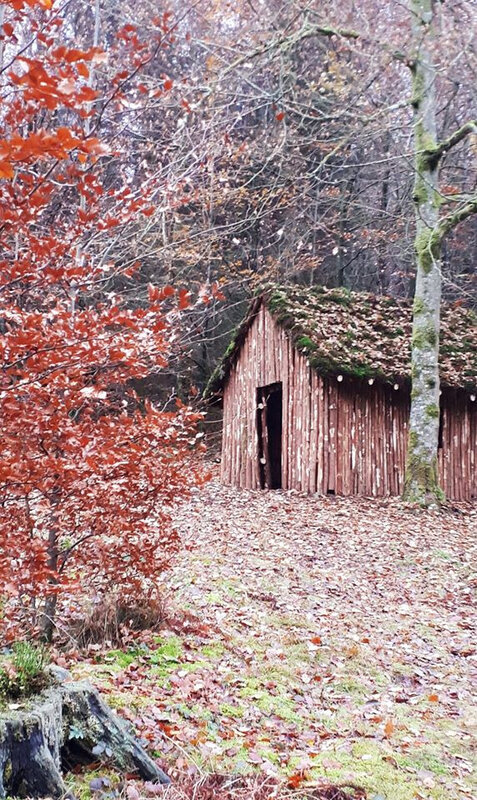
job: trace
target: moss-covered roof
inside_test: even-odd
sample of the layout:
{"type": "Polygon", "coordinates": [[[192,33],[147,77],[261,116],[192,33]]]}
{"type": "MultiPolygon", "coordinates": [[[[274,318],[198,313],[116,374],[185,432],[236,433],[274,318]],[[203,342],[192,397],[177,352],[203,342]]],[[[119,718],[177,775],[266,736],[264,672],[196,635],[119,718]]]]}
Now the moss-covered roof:
{"type": "MultiPolygon", "coordinates": [[[[292,287],[272,287],[252,302],[248,315],[237,332],[208,384],[205,395],[210,397],[220,391],[261,302],[265,302],[268,309],[279,325],[285,328],[297,348],[321,374],[340,374],[367,379],[372,378],[389,383],[407,383],[410,379],[410,358],[412,302],[405,300],[342,289],[292,287]]],[[[442,386],[466,388],[474,392],[477,387],[477,315],[471,309],[443,304],[442,312],[440,346],[440,373],[442,386]]]]}

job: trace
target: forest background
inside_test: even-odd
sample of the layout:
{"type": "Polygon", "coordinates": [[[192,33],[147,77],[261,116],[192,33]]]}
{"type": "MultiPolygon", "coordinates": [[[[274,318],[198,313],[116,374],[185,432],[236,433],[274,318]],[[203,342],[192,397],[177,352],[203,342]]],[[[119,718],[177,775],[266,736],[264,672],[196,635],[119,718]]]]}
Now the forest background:
{"type": "MultiPolygon", "coordinates": [[[[211,295],[210,286],[217,282],[227,299],[195,304],[187,313],[168,370],[147,382],[149,391],[164,398],[173,393],[187,399],[192,386],[203,387],[244,311],[249,295],[264,281],[322,284],[412,298],[415,274],[413,188],[415,176],[411,96],[411,73],[405,62],[412,36],[409,9],[400,3],[345,2],[207,1],[167,4],[169,39],[144,59],[136,52],[134,75],[124,70],[124,85],[109,98],[110,80],[120,70],[112,47],[120,40],[134,51],[134,42],[150,40],[159,9],[146,0],[130,5],[109,0],[54,5],[64,22],[60,37],[65,46],[105,50],[94,69],[94,133],[111,151],[101,157],[102,182],[111,199],[100,211],[108,224],[105,234],[84,239],[83,246],[103,265],[105,290],[117,292],[131,307],[146,301],[148,283],[186,288],[194,297],[211,295]],[[136,198],[148,193],[148,214],[126,214],[113,190],[122,182],[136,198]]],[[[472,3],[434,3],[439,139],[444,140],[470,120],[475,103],[475,18],[472,3]]],[[[477,220],[471,217],[448,235],[443,244],[443,295],[447,301],[476,305],[475,241],[477,220]]],[[[444,202],[461,197],[475,188],[475,132],[451,150],[442,165],[440,190],[444,202]]],[[[61,192],[47,223],[72,199],[61,192]]],[[[3,58],[8,60],[11,41],[3,36],[3,58]]]]}

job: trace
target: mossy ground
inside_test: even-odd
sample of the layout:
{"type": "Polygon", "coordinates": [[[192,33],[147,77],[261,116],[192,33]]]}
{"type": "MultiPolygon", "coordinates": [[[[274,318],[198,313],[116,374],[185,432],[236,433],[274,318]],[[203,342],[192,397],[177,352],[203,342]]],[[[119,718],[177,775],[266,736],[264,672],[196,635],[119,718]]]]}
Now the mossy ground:
{"type": "Polygon", "coordinates": [[[102,653],[94,663],[77,667],[81,674],[98,675],[111,703],[131,721],[166,768],[178,758],[199,766],[202,770],[235,773],[262,771],[288,777],[302,772],[305,783],[325,778],[337,784],[349,781],[364,787],[370,795],[392,800],[461,800],[477,795],[473,773],[475,725],[470,664],[475,651],[470,628],[472,572],[477,516],[470,507],[448,517],[407,510],[392,502],[306,498],[290,493],[240,492],[211,486],[203,502],[178,509],[177,522],[190,548],[179,557],[167,581],[174,586],[176,606],[187,605],[205,626],[202,633],[178,635],[166,631],[146,646],[102,653]]]}
{"type": "Polygon", "coordinates": [[[86,770],[81,773],[71,774],[66,775],[65,782],[67,791],[72,793],[77,800],[91,800],[98,797],[102,799],[120,797],[122,781],[121,776],[114,770],[96,766],[95,768],[86,770]],[[95,780],[97,786],[102,788],[95,789],[95,780]]]}

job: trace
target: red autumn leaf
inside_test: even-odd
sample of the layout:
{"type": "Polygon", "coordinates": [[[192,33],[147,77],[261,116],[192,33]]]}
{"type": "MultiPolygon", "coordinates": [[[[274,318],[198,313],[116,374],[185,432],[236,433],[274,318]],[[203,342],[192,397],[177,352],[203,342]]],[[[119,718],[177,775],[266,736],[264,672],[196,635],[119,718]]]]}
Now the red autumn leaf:
{"type": "Polygon", "coordinates": [[[148,298],[150,302],[153,302],[162,299],[162,290],[158,287],[153,286],[152,284],[148,284],[148,298]]]}
{"type": "Polygon", "coordinates": [[[77,67],[78,74],[82,76],[82,77],[89,78],[90,73],[88,68],[84,62],[80,61],[77,65],[76,69],[77,67]]]}
{"type": "Polygon", "coordinates": [[[14,171],[13,167],[11,163],[7,161],[0,161],[0,178],[9,179],[14,177],[14,171]]]}
{"type": "Polygon", "coordinates": [[[189,307],[190,305],[190,296],[189,292],[185,289],[181,289],[180,291],[179,289],[179,310],[183,310],[189,307]]]}
{"type": "Polygon", "coordinates": [[[226,299],[225,296],[221,290],[220,287],[218,283],[213,283],[211,289],[212,295],[216,300],[223,301],[226,299]]]}
{"type": "Polygon", "coordinates": [[[87,101],[91,101],[96,99],[98,95],[98,92],[90,87],[84,86],[80,89],[79,95],[81,102],[87,101]]]}
{"type": "Polygon", "coordinates": [[[289,787],[295,789],[299,788],[304,782],[306,779],[306,773],[303,771],[299,771],[294,773],[288,777],[287,782],[289,787]]]}
{"type": "Polygon", "coordinates": [[[64,58],[67,62],[71,63],[84,60],[90,58],[90,54],[88,52],[72,48],[74,49],[67,49],[64,54],[64,58]]]}

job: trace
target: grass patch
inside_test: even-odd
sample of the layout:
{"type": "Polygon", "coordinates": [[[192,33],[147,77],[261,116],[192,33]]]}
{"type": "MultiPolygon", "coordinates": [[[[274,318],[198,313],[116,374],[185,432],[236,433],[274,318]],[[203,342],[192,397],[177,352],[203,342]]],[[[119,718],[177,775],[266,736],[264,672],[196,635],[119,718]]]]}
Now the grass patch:
{"type": "Polygon", "coordinates": [[[361,697],[369,695],[370,689],[368,686],[364,685],[357,680],[350,677],[344,677],[339,681],[335,682],[333,685],[333,691],[334,693],[350,695],[361,697]]]}
{"type": "Polygon", "coordinates": [[[125,691],[114,693],[108,693],[107,702],[110,707],[116,710],[124,708],[137,710],[149,707],[150,705],[150,698],[146,696],[125,691]]]}
{"type": "Polygon", "coordinates": [[[238,705],[234,705],[226,703],[222,703],[219,707],[220,712],[223,716],[231,718],[235,718],[239,719],[243,717],[245,712],[243,707],[238,705]]]}
{"type": "Polygon", "coordinates": [[[124,651],[117,649],[109,651],[105,656],[104,660],[110,667],[120,669],[125,669],[136,660],[138,656],[138,653],[137,649],[124,651]]]}
{"type": "MultiPolygon", "coordinates": [[[[318,753],[313,760],[313,767],[310,772],[310,779],[317,780],[324,777],[331,782],[338,784],[346,780],[350,780],[365,788],[371,796],[376,795],[391,800],[413,800],[423,797],[423,790],[414,777],[402,769],[396,756],[387,746],[367,741],[360,741],[347,750],[336,748],[318,753]]],[[[448,800],[448,795],[443,787],[426,788],[426,800],[448,800]]],[[[293,772],[294,768],[293,760],[290,760],[286,770],[293,772]]]]}
{"type": "Polygon", "coordinates": [[[73,796],[78,800],[89,800],[100,797],[114,797],[118,796],[118,789],[122,779],[120,774],[112,770],[103,767],[96,770],[86,769],[79,773],[67,773],[65,776],[65,784],[68,794],[73,796]],[[92,790],[91,783],[98,785],[98,789],[92,790]]]}
{"type": "Polygon", "coordinates": [[[222,594],[221,594],[217,591],[213,591],[208,593],[206,597],[207,603],[215,605],[220,604],[222,601],[222,594]]]}
{"type": "Polygon", "coordinates": [[[439,776],[447,776],[451,772],[449,766],[444,763],[434,749],[430,748],[423,748],[408,755],[398,755],[396,759],[401,767],[408,768],[415,770],[427,770],[439,776]]]}
{"type": "Polygon", "coordinates": [[[265,714],[268,716],[274,715],[287,722],[300,726],[303,724],[303,719],[297,711],[295,702],[285,694],[279,690],[275,695],[257,686],[252,686],[248,685],[239,690],[240,697],[253,700],[254,704],[265,714]]]}
{"type": "Polygon", "coordinates": [[[214,659],[220,659],[223,655],[226,649],[224,645],[220,643],[214,643],[212,644],[203,646],[200,651],[201,655],[205,658],[214,659]]]}

